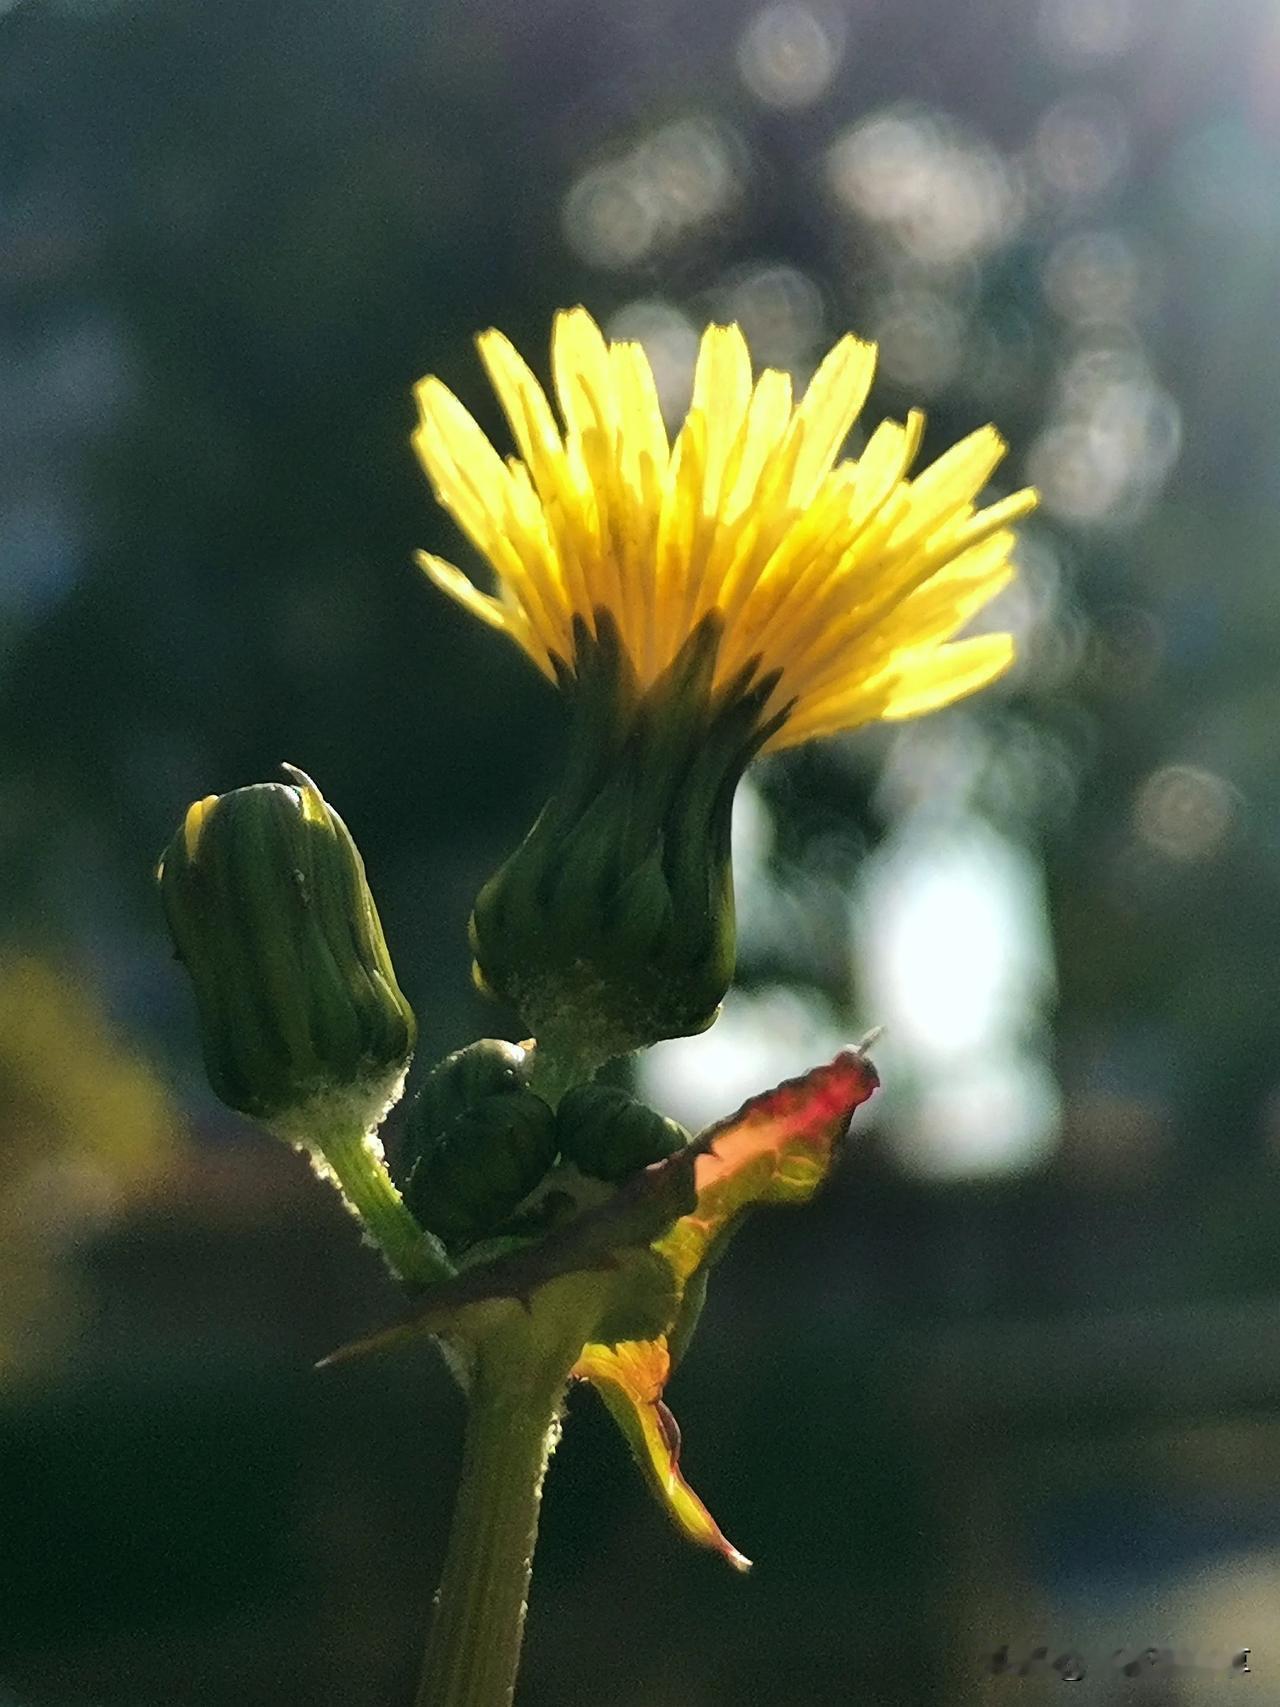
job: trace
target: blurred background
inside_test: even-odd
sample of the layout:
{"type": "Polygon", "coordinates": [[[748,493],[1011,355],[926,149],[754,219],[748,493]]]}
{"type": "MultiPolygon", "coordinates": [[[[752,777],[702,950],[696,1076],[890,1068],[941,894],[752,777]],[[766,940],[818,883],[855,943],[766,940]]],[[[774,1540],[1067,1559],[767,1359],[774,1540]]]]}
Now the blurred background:
{"type": "Polygon", "coordinates": [[[422,1061],[515,1023],[471,991],[464,928],[473,893],[542,804],[564,738],[557,702],[520,656],[445,603],[410,564],[416,546],[473,566],[410,456],[411,382],[435,371],[500,435],[470,337],[498,323],[543,370],[552,310],[579,301],[649,350],[673,422],[683,410],[700,326],[737,318],[760,361],[806,375],[846,327],[881,341],[870,418],[928,408],[927,455],[991,418],[1014,446],[1002,478],[1043,490],[1001,618],[1020,635],[1021,665],[998,689],[928,721],[789,753],[753,771],[738,800],[742,976],[715,1031],[645,1058],[640,1082],[663,1108],[696,1125],[879,1023],[886,1090],[819,1204],[752,1223],[717,1274],[700,1336],[672,1391],[690,1477],[757,1570],[741,1581],[667,1532],[590,1393],[577,1395],[549,1484],[521,1698],[525,1705],[1052,1701],[1074,1668],[1079,1700],[1280,1701],[1280,766],[1280,482],[1280,16],[1271,0],[646,0],[221,0],[0,0],[0,1585],[2,1707],[390,1707],[409,1699],[458,1459],[460,1402],[428,1352],[315,1375],[314,1358],[396,1314],[396,1293],[340,1208],[291,1153],[220,1109],[203,1086],[190,992],[169,956],[150,873],[187,802],[303,764],[354,829],[423,1035],[422,1061]]]}

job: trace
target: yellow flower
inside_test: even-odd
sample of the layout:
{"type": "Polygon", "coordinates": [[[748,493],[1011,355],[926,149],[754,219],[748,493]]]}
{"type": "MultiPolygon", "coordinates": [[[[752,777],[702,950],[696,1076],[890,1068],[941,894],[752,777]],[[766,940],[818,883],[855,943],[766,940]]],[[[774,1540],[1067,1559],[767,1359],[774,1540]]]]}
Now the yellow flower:
{"type": "Polygon", "coordinates": [[[454,565],[424,553],[418,559],[431,578],[468,610],[515,640],[553,681],[574,670],[577,645],[609,615],[642,690],[657,680],[704,617],[722,629],[714,676],[716,688],[777,675],[759,722],[787,713],[765,748],[774,750],[876,721],[908,718],[941,707],[983,686],[1009,666],[1014,642],[1006,633],[954,639],[1011,578],[1012,523],[1034,508],[1037,493],[1027,488],[981,510],[975,502],[1006,450],[994,427],[979,428],[914,477],[909,474],[924,430],[920,412],[877,426],[857,458],[835,461],[865,401],[874,371],[876,346],[845,335],[828,354],[797,404],[787,374],[766,368],[756,379],[740,328],[711,325],[703,334],[690,410],[672,445],[668,442],[650,366],[639,343],[607,341],[584,308],[556,316],[551,364],[563,427],[531,371],[502,333],[487,330],[477,344],[521,454],[504,460],[454,395],[434,376],[415,388],[421,417],[413,441],[437,495],[497,573],[497,597],[479,590],[454,565]]]}

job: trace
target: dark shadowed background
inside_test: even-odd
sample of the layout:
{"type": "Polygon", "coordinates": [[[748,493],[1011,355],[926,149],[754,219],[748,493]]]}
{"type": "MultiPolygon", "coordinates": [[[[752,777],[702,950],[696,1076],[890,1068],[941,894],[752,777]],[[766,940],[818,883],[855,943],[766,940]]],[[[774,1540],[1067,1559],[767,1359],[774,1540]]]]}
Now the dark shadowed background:
{"type": "Polygon", "coordinates": [[[201,1082],[192,1002],[161,930],[151,867],[189,800],[304,765],[360,841],[427,1062],[510,1021],[470,990],[464,925],[474,890],[525,829],[551,782],[563,733],[554,696],[515,651],[448,606],[411,565],[418,546],[473,564],[412,462],[410,384],[434,370],[498,433],[470,336],[496,322],[543,368],[553,309],[583,300],[613,334],[642,337],[677,420],[702,324],[736,317],[760,359],[805,377],[846,327],[882,343],[871,417],[926,406],[930,453],[991,418],[1014,446],[1003,479],[1043,489],[1001,617],[1021,636],[1017,673],[980,699],[920,723],[789,753],[752,773],[737,818],[743,975],[715,1031],[651,1055],[640,1080],[658,1103],[696,1125],[880,1022],[886,1090],[821,1202],[753,1224],[718,1271],[699,1340],[673,1388],[690,1476],[757,1571],[742,1581],[668,1532],[590,1394],[577,1394],[549,1485],[521,1700],[529,1707],[1055,1701],[1072,1652],[1080,1700],[1280,1700],[1280,669],[1280,193],[1280,24],[1270,0],[643,0],[0,0],[0,1575],[2,1707],[393,1707],[408,1700],[458,1458],[460,1402],[428,1353],[313,1374],[314,1358],[396,1313],[395,1292],[339,1207],[286,1149],[219,1109],[201,1082]]]}

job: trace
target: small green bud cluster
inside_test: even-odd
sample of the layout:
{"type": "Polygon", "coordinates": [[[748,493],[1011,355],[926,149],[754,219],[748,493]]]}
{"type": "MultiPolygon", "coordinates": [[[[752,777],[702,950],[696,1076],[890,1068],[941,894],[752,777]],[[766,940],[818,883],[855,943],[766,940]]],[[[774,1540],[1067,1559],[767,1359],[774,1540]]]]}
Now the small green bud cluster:
{"type": "Polygon", "coordinates": [[[156,873],[171,934],[195,988],[209,1082],[223,1101],[293,1137],[310,1136],[306,1125],[320,1105],[341,1106],[354,1120],[371,1129],[397,1092],[417,1038],[414,1016],[396,981],[360,854],[344,824],[304,773],[286,765],[292,784],[257,784],[193,803],[156,873]]]}
{"type": "Polygon", "coordinates": [[[588,1176],[610,1182],[618,1182],[685,1147],[690,1135],[675,1121],[664,1117],[620,1088],[607,1085],[589,1084],[573,1088],[562,1098],[557,1111],[558,1136],[562,1157],[588,1176]]]}
{"type": "Polygon", "coordinates": [[[488,1038],[446,1057],[428,1076],[409,1113],[402,1161],[406,1202],[419,1221],[455,1252],[503,1230],[514,1230],[521,1206],[544,1183],[558,1159],[591,1178],[613,1184],[680,1149],[688,1140],[687,1132],[616,1087],[588,1084],[567,1092],[555,1110],[528,1086],[533,1052],[488,1038]]]}
{"type": "Polygon", "coordinates": [[[486,1038],[444,1059],[429,1075],[410,1110],[405,1145],[405,1200],[419,1222],[453,1250],[461,1249],[487,1235],[506,1221],[552,1167],[557,1151],[555,1116],[549,1105],[527,1087],[528,1059],[518,1046],[486,1038]]]}

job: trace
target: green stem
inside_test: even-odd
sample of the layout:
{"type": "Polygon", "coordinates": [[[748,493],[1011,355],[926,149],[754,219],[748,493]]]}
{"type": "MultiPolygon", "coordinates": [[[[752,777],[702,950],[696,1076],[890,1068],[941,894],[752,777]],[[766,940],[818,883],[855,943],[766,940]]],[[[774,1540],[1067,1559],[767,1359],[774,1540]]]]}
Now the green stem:
{"type": "Polygon", "coordinates": [[[514,1693],[545,1471],[557,1437],[557,1420],[568,1368],[565,1357],[547,1357],[518,1324],[516,1334],[503,1335],[480,1346],[470,1400],[463,1465],[444,1572],[433,1617],[416,1707],[509,1707],[514,1693]]]}
{"type": "Polygon", "coordinates": [[[413,1287],[427,1287],[452,1277],[454,1270],[409,1212],[382,1159],[380,1151],[356,1125],[337,1132],[326,1132],[322,1144],[312,1145],[313,1158],[322,1171],[326,1169],[336,1181],[347,1202],[381,1250],[389,1266],[402,1281],[413,1287]]]}
{"type": "Polygon", "coordinates": [[[601,1059],[574,1047],[557,1047],[555,1043],[547,1044],[539,1040],[534,1051],[529,1087],[554,1108],[568,1089],[590,1081],[603,1063],[601,1059]]]}

